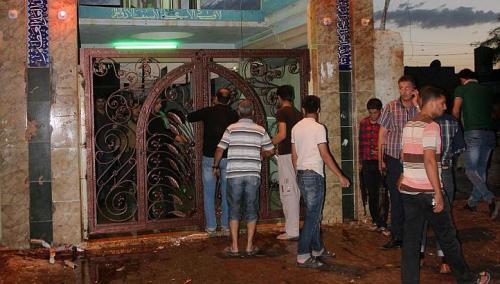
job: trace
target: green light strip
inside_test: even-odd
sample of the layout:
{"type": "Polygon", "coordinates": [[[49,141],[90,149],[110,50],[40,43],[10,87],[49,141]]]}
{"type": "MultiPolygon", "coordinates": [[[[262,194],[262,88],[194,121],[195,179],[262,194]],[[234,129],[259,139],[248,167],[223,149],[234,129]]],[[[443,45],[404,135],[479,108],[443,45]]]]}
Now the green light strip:
{"type": "Polygon", "coordinates": [[[176,42],[166,42],[162,41],[152,42],[130,41],[126,42],[116,42],[112,44],[115,49],[169,49],[174,49],[178,48],[178,43],[176,42]]]}

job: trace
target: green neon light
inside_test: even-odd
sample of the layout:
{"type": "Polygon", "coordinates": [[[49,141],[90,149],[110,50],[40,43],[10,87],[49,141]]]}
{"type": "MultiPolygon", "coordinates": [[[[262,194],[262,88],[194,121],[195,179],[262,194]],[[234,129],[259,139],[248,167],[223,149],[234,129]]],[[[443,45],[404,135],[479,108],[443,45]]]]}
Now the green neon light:
{"type": "Polygon", "coordinates": [[[178,48],[178,43],[176,42],[168,41],[170,42],[162,41],[147,41],[149,42],[141,41],[128,41],[124,42],[116,42],[112,44],[115,49],[174,49],[178,48]]]}

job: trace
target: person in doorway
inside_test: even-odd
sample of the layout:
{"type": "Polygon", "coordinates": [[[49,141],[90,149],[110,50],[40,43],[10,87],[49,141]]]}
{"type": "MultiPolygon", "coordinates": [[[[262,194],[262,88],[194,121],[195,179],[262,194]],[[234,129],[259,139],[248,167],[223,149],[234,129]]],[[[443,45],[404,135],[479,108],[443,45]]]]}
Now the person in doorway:
{"type": "Polygon", "coordinates": [[[258,252],[258,248],[254,244],[254,236],[258,217],[259,203],[259,191],[261,180],[261,158],[270,156],[274,154],[274,147],[269,136],[263,127],[253,122],[254,110],[251,100],[244,100],[239,103],[238,112],[240,119],[235,123],[228,126],[223,135],[216,149],[212,166],[214,176],[220,176],[220,164],[224,152],[227,148],[227,166],[226,171],[228,187],[227,192],[228,196],[229,214],[229,219],[231,238],[231,246],[225,249],[225,253],[230,256],[239,256],[239,251],[238,239],[239,231],[239,226],[242,204],[245,209],[245,218],[247,225],[247,234],[246,255],[253,256],[258,252]]]}
{"type": "Polygon", "coordinates": [[[346,188],[350,185],[349,179],[343,175],[329,151],[325,126],[318,123],[320,108],[320,100],[317,96],[309,95],[304,98],[302,104],[302,110],[305,117],[292,128],[291,139],[291,150],[293,165],[297,172],[297,182],[305,204],[305,217],[303,227],[300,233],[298,248],[297,263],[296,265],[301,268],[310,268],[321,269],[328,266],[321,261],[324,258],[328,258],[335,257],[335,253],[327,250],[322,242],[320,234],[320,229],[325,193],[324,164],[338,177],[341,187],[346,188]]]}
{"type": "Polygon", "coordinates": [[[403,172],[399,188],[403,202],[405,215],[403,232],[404,232],[401,260],[401,282],[406,284],[419,283],[419,249],[424,221],[428,221],[435,233],[454,276],[458,283],[488,283],[491,276],[486,271],[479,274],[472,273],[465,262],[452,220],[450,212],[450,202],[444,196],[440,179],[441,165],[438,160],[441,154],[441,140],[440,127],[433,119],[442,115],[446,108],[446,99],[443,92],[439,89],[434,87],[424,87],[421,92],[422,98],[422,111],[404,126],[402,133],[402,150],[403,172]]]}
{"type": "Polygon", "coordinates": [[[369,209],[372,220],[372,224],[371,230],[385,232],[387,224],[384,215],[380,214],[379,198],[381,183],[381,173],[378,168],[378,138],[380,126],[378,122],[381,113],[382,103],[378,98],[372,98],[367,103],[367,108],[369,115],[360,122],[359,131],[359,154],[360,160],[362,181],[368,191],[369,202],[369,209]]]}
{"type": "Polygon", "coordinates": [[[477,211],[477,205],[483,200],[488,203],[490,212],[490,219],[494,220],[498,215],[500,203],[496,201],[494,194],[488,189],[487,180],[487,175],[488,163],[490,156],[496,145],[493,116],[493,107],[495,102],[493,91],[487,87],[479,84],[473,71],[469,69],[463,69],[457,74],[460,80],[461,86],[456,87],[453,109],[453,116],[458,119],[462,118],[466,147],[464,158],[466,174],[474,187],[465,208],[471,211],[477,211]]]}
{"type": "Polygon", "coordinates": [[[382,246],[383,249],[388,249],[399,248],[402,243],[402,227],[404,219],[403,205],[401,200],[401,196],[397,188],[397,184],[403,169],[400,158],[401,148],[401,135],[404,125],[418,113],[418,109],[415,105],[414,99],[418,92],[415,86],[415,82],[413,78],[409,76],[402,76],[398,81],[400,97],[388,103],[384,108],[379,119],[380,127],[378,145],[378,149],[382,149],[378,153],[379,170],[386,173],[386,184],[388,188],[390,196],[391,218],[391,240],[382,246]]]}
{"type": "MultiPolygon", "coordinates": [[[[216,235],[217,222],[215,204],[216,192],[216,179],[212,173],[212,166],[214,163],[214,154],[218,144],[225,130],[229,125],[238,121],[238,114],[229,106],[230,98],[230,90],[221,87],[213,98],[214,105],[209,107],[203,108],[188,114],[187,119],[190,122],[202,121],[204,129],[203,136],[203,147],[202,172],[204,199],[204,209],[206,228],[205,228],[210,237],[216,235]]],[[[220,221],[221,229],[224,235],[229,235],[229,223],[227,199],[227,178],[226,180],[227,151],[224,151],[219,165],[220,169],[221,210],[222,212],[220,221]]]]}
{"type": "Polygon", "coordinates": [[[272,139],[272,143],[278,146],[278,164],[279,186],[280,197],[285,219],[285,233],[276,236],[278,240],[298,240],[299,236],[300,206],[300,192],[296,180],[295,171],[293,167],[291,156],[291,130],[295,124],[303,118],[302,113],[297,110],[293,105],[294,93],[294,88],[288,84],[278,87],[277,91],[278,103],[280,107],[276,113],[277,129],[277,133],[272,139]]]}

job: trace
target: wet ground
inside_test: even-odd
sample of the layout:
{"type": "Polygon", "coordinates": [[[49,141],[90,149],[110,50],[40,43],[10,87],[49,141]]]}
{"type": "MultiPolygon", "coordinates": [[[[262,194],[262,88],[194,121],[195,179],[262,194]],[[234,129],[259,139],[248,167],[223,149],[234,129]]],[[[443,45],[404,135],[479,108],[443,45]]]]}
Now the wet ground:
{"type": "MultiPolygon", "coordinates": [[[[229,243],[229,238],[223,237],[207,238],[203,233],[195,233],[190,236],[185,236],[192,233],[172,233],[167,236],[145,236],[127,239],[98,241],[90,244],[86,254],[73,259],[71,253],[57,254],[55,264],[48,264],[48,249],[43,249],[16,251],[0,250],[0,283],[399,283],[400,271],[400,250],[383,251],[380,248],[388,239],[379,233],[369,231],[366,222],[358,221],[323,228],[323,236],[326,247],[338,254],[335,259],[328,261],[331,266],[330,271],[321,271],[297,268],[295,264],[297,242],[278,241],[274,238],[279,234],[280,227],[275,225],[265,225],[259,226],[255,244],[262,250],[258,255],[251,257],[228,257],[221,252],[229,243]],[[70,267],[72,263],[76,264],[75,268],[70,267]]],[[[460,169],[457,179],[459,186],[458,199],[455,203],[453,213],[465,257],[471,269],[475,271],[488,270],[496,280],[492,283],[500,283],[500,218],[494,221],[489,221],[487,204],[481,204],[477,213],[472,213],[462,209],[471,186],[460,169]]],[[[439,261],[435,253],[433,238],[431,236],[426,254],[425,263],[421,271],[421,283],[454,283],[453,277],[448,274],[439,274],[438,266],[439,261]]],[[[490,170],[490,182],[498,197],[500,192],[500,151],[496,151],[493,164],[490,170]]]]}

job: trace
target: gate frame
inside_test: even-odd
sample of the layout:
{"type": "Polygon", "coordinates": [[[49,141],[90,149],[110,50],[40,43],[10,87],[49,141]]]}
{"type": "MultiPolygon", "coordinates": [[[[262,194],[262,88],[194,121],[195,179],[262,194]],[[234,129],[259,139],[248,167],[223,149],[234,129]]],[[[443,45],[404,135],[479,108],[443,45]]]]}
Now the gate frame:
{"type": "MultiPolygon", "coordinates": [[[[201,164],[202,150],[201,144],[196,146],[195,165],[196,206],[200,209],[191,218],[169,219],[158,221],[146,220],[146,206],[139,208],[139,200],[143,201],[145,193],[138,189],[145,176],[139,172],[146,170],[144,162],[140,157],[144,157],[145,129],[147,118],[153,105],[153,95],[158,96],[160,92],[174,80],[186,73],[192,72],[192,79],[191,84],[193,97],[193,108],[198,109],[208,106],[210,98],[206,95],[199,96],[198,94],[208,94],[210,90],[209,72],[212,72],[234,80],[229,80],[238,90],[250,92],[252,95],[249,99],[258,104],[261,111],[256,112],[256,120],[266,127],[267,122],[261,100],[252,87],[238,74],[212,61],[215,58],[296,58],[300,67],[300,90],[297,92],[302,98],[307,95],[310,76],[309,51],[305,49],[294,49],[290,50],[274,49],[186,49],[141,52],[110,49],[106,48],[81,48],[80,53],[80,62],[85,84],[84,92],[86,168],[88,235],[93,236],[104,234],[161,229],[172,229],[190,226],[203,226],[204,222],[202,191],[201,167],[196,166],[201,164]],[[191,60],[169,72],[155,82],[141,110],[137,126],[138,158],[136,167],[137,175],[137,185],[138,221],[107,224],[97,224],[96,203],[95,151],[94,122],[93,66],[92,59],[97,58],[151,58],[179,58],[191,60]]],[[[260,190],[261,201],[260,205],[261,220],[283,217],[281,210],[270,210],[268,202],[269,184],[269,161],[265,161],[262,167],[263,174],[260,190]]],[[[201,141],[203,136],[203,130],[200,124],[194,124],[196,141],[201,141]]]]}

